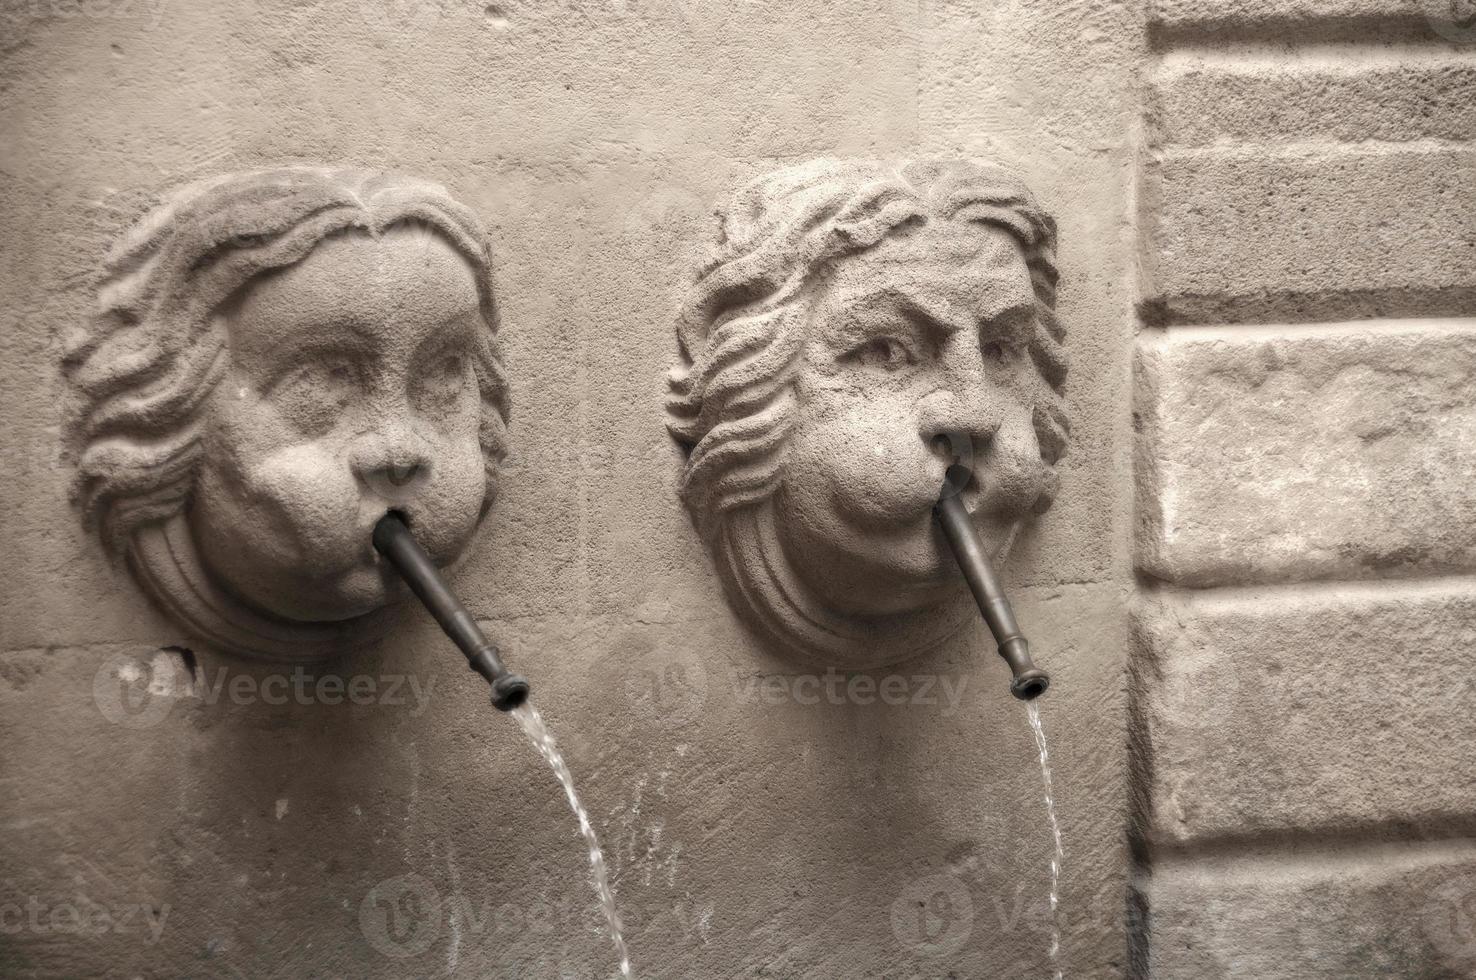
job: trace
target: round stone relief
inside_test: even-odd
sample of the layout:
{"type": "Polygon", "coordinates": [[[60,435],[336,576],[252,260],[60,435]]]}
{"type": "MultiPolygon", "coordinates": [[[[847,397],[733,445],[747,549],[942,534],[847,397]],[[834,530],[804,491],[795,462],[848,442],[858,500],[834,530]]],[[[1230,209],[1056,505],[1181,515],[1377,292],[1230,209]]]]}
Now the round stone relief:
{"type": "Polygon", "coordinates": [[[437,564],[450,567],[460,557],[493,500],[508,418],[507,386],[498,354],[490,253],[480,221],[442,188],[426,181],[349,168],[293,167],[224,175],[175,192],[124,236],[105,264],[96,317],[67,344],[63,368],[79,402],[70,437],[77,464],[76,498],[86,521],[159,604],[204,641],[241,655],[307,662],[343,652],[379,636],[403,587],[370,546],[370,530],[388,509],[402,513],[437,564]]]}

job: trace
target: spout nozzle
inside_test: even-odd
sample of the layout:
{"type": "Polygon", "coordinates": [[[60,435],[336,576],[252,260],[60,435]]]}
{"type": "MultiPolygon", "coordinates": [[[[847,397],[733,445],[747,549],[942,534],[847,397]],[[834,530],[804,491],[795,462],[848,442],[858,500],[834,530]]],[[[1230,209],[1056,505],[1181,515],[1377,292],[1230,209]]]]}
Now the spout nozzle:
{"type": "Polygon", "coordinates": [[[1035,666],[1029,655],[1028,643],[1023,636],[1017,635],[1000,643],[999,653],[1009,666],[1013,676],[1010,691],[1018,700],[1027,701],[1037,698],[1049,688],[1050,680],[1046,672],[1035,666]]]}
{"type": "Polygon", "coordinates": [[[998,645],[998,652],[1010,667],[1012,674],[1011,693],[1020,700],[1032,700],[1045,693],[1050,683],[1048,675],[1034,665],[1029,653],[1028,643],[1021,633],[1003,588],[988,558],[986,549],[959,495],[972,476],[964,467],[951,466],[934,511],[935,515],[985,620],[998,645]]]}
{"type": "Polygon", "coordinates": [[[492,685],[491,704],[500,711],[509,712],[520,706],[527,701],[530,691],[530,685],[524,678],[515,674],[506,674],[492,685]]]}
{"type": "Polygon", "coordinates": [[[1010,691],[1018,699],[1024,701],[1033,700],[1043,694],[1050,686],[1049,676],[1043,671],[1035,667],[1016,676],[1012,682],[1010,691]]]}
{"type": "Polygon", "coordinates": [[[501,660],[497,648],[491,644],[445,581],[429,556],[415,540],[403,518],[394,512],[388,512],[376,523],[372,535],[373,546],[402,577],[449,637],[467,658],[469,667],[483,677],[492,688],[492,705],[502,711],[511,711],[528,700],[531,685],[523,678],[510,672],[501,660]]]}

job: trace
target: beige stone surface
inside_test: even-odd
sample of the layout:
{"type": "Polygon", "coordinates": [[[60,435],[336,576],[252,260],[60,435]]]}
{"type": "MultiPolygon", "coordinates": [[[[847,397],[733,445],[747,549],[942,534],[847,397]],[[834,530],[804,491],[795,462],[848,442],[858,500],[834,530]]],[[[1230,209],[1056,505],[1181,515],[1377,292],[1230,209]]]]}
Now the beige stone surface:
{"type": "Polygon", "coordinates": [[[1251,39],[1276,43],[1329,41],[1368,42],[1410,39],[1424,41],[1444,39],[1441,29],[1469,42],[1463,9],[1440,0],[1150,0],[1147,11],[1151,35],[1162,43],[1251,39]]]}
{"type": "Polygon", "coordinates": [[[694,273],[676,330],[681,355],[669,374],[668,429],[686,454],[678,490],[737,614],[784,651],[823,662],[873,667],[926,654],[979,614],[961,587],[960,563],[943,537],[936,511],[942,495],[962,506],[964,530],[986,566],[1003,560],[1024,522],[1051,507],[1058,484],[1055,465],[1068,448],[1069,428],[1061,395],[1067,373],[1066,329],[1057,316],[1056,224],[1014,172],[989,162],[832,160],[822,158],[761,176],[738,190],[719,212],[720,227],[708,257],[694,273]]]}
{"type": "Polygon", "coordinates": [[[1466,577],[1406,584],[1326,585],[1287,589],[1235,588],[1146,599],[1136,615],[1133,726],[1138,833],[1151,843],[1180,847],[1220,840],[1254,841],[1317,836],[1471,832],[1476,805],[1476,681],[1476,584],[1466,577]]]}
{"type": "Polygon", "coordinates": [[[1165,151],[1144,168],[1145,253],[1144,315],[1151,323],[1298,322],[1412,315],[1459,315],[1470,311],[1476,290],[1476,211],[1464,206],[1476,181],[1476,153],[1462,144],[1346,144],[1238,146],[1165,151]]]}
{"type": "Polygon", "coordinates": [[[1150,878],[1137,884],[1155,938],[1146,964],[1150,976],[1167,980],[1225,980],[1252,977],[1262,980],[1371,980],[1390,977],[1450,980],[1472,976],[1476,963],[1476,852],[1469,841],[1375,846],[1360,851],[1333,846],[1303,848],[1289,854],[1264,851],[1228,855],[1193,865],[1177,864],[1155,868],[1150,878]]]}
{"type": "Polygon", "coordinates": [[[1428,0],[1152,0],[1147,7],[1142,169],[1137,204],[1141,332],[1135,358],[1136,563],[1140,573],[1129,712],[1134,888],[1129,904],[1130,976],[1141,978],[1464,978],[1476,974],[1476,864],[1472,850],[1473,674],[1476,520],[1468,489],[1473,441],[1471,311],[1476,305],[1472,89],[1476,28],[1469,5],[1428,0]]]}
{"type": "Polygon", "coordinates": [[[1431,319],[1380,323],[1223,329],[1175,328],[1146,337],[1139,345],[1137,406],[1138,568],[1156,579],[1193,586],[1264,582],[1442,574],[1476,567],[1476,502],[1469,489],[1476,465],[1476,321],[1431,319]]]}
{"type": "Polygon", "coordinates": [[[158,943],[131,925],[95,936],[29,926],[0,946],[5,975],[459,976],[587,977],[613,972],[574,823],[552,777],[438,635],[417,618],[335,671],[346,680],[297,701],[290,682],[195,649],[206,679],[247,674],[240,693],[193,697],[149,727],[132,727],[101,712],[114,678],[140,702],[190,636],[159,616],[79,524],[61,458],[61,337],[91,314],[97,272],[111,242],[170,188],[202,176],[285,163],[345,162],[437,180],[488,224],[513,400],[500,494],[455,582],[514,667],[529,677],[605,843],[638,976],[926,977],[1031,975],[1045,972],[1049,843],[1031,734],[991,645],[976,630],[930,656],[852,680],[778,661],[736,622],[673,488],[681,461],[664,428],[662,401],[682,283],[711,232],[713,204],[754,176],[813,157],[983,156],[1016,164],[1060,221],[1074,376],[1066,394],[1075,438],[1056,505],[1019,538],[1002,572],[1034,652],[1056,683],[1044,702],[1065,839],[1063,964],[1083,978],[1122,973],[1125,612],[1130,591],[1127,372],[1132,310],[1127,235],[1139,8],[1125,2],[985,7],[923,3],[654,3],[266,2],[243,6],[118,3],[5,5],[0,98],[0,401],[12,493],[0,518],[9,570],[0,593],[1,780],[0,904],[34,898],[45,916],[83,896],[110,909],[171,907],[158,943]],[[915,920],[898,913],[957,886],[970,896],[968,916],[915,920]],[[434,692],[417,715],[410,678],[434,692]]]}
{"type": "Polygon", "coordinates": [[[1152,146],[1203,147],[1221,143],[1254,143],[1284,145],[1322,141],[1345,143],[1470,139],[1470,106],[1476,98],[1476,53],[1461,45],[1344,46],[1243,50],[1210,47],[1178,49],[1165,53],[1156,67],[1144,110],[1152,146]]]}

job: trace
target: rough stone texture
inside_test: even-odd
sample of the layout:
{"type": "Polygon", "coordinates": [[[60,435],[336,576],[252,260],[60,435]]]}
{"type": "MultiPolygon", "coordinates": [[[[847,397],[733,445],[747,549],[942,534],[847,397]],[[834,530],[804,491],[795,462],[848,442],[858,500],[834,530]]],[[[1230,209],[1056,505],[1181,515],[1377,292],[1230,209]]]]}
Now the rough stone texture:
{"type": "Polygon", "coordinates": [[[1404,39],[1430,40],[1470,38],[1464,10],[1443,0],[1150,0],[1148,11],[1150,36],[1159,43],[1194,41],[1249,39],[1279,42],[1331,40],[1365,42],[1404,39]]]}
{"type": "Polygon", "coordinates": [[[1470,203],[1475,181],[1476,26],[1468,5],[1419,0],[1151,0],[1147,12],[1143,166],[1138,200],[1141,314],[1134,399],[1137,561],[1142,578],[1130,685],[1131,835],[1137,878],[1129,903],[1130,975],[1139,978],[1466,978],[1476,972],[1476,796],[1469,774],[1476,763],[1476,642],[1476,514],[1468,487],[1476,441],[1476,322],[1476,223],[1470,203]]]}
{"type": "Polygon", "coordinates": [[[1309,44],[1301,47],[1199,45],[1164,52],[1150,77],[1145,115],[1150,153],[1143,174],[1144,278],[1142,311],[1150,323],[1291,322],[1406,315],[1457,315],[1469,312],[1476,297],[1476,215],[1463,205],[1476,178],[1470,105],[1476,94],[1476,52],[1463,44],[1381,46],[1309,44]]]}
{"type": "Polygon", "coordinates": [[[1394,977],[1422,980],[1459,980],[1476,974],[1476,850],[1469,842],[1377,846],[1361,851],[1310,848],[1288,853],[1264,851],[1230,855],[1196,864],[1155,868],[1152,877],[1137,886],[1155,938],[1147,971],[1156,980],[1377,980],[1394,977]]]}
{"type": "Polygon", "coordinates": [[[735,193],[725,209],[712,253],[696,272],[678,324],[679,361],[670,374],[669,429],[687,454],[678,488],[737,612],[784,650],[824,662],[868,666],[905,660],[931,650],[979,613],[962,587],[958,557],[945,542],[934,512],[942,492],[964,508],[961,532],[986,565],[1003,559],[1025,519],[1050,508],[1068,435],[1061,394],[1066,375],[1065,330],[1056,315],[1055,223],[1014,174],[993,164],[955,161],[889,162],[821,159],[764,175],[735,193]]]}
{"type": "Polygon", "coordinates": [[[1295,322],[1406,315],[1456,315],[1468,312],[1476,299],[1476,212],[1467,206],[1476,178],[1476,153],[1461,147],[1379,144],[1328,146],[1214,148],[1164,151],[1144,171],[1145,259],[1144,315],[1152,323],[1295,322]]]}
{"type": "Polygon", "coordinates": [[[1193,586],[1258,582],[1444,573],[1476,567],[1476,500],[1469,491],[1476,450],[1476,321],[1413,321],[1329,326],[1208,329],[1176,327],[1145,338],[1138,348],[1138,565],[1157,579],[1193,586]]]}
{"type": "MultiPolygon", "coordinates": [[[[385,976],[610,976],[612,961],[588,886],[584,852],[562,796],[538,757],[486,703],[485,684],[449,659],[431,624],[422,622],[340,670],[295,674],[200,652],[193,687],[178,655],[146,645],[9,651],[0,686],[0,727],[9,797],[0,907],[36,899],[43,921],[58,907],[168,906],[158,944],[148,942],[144,918],[96,936],[23,929],[0,947],[4,975],[67,978],[109,969],[228,977],[249,963],[249,975],[385,976]],[[406,892],[412,895],[393,924],[382,918],[406,892]]],[[[677,978],[716,976],[1024,976],[1046,969],[1049,842],[1029,728],[981,634],[969,635],[970,650],[868,674],[805,672],[755,657],[716,593],[706,603],[656,623],[609,617],[544,623],[492,620],[482,623],[535,678],[535,696],[560,741],[603,839],[638,975],[677,978]],[[935,894],[939,878],[970,897],[956,914],[893,922],[895,904],[935,894]]],[[[1121,646],[1122,589],[1070,587],[1015,596],[1022,621],[1062,623],[1053,640],[1056,689],[1042,702],[1069,855],[1062,897],[1065,961],[1076,976],[1121,974],[1123,869],[1120,749],[1106,725],[1123,713],[1121,674],[1090,654],[1121,646]],[[1071,715],[1104,720],[1090,739],[1071,715]]]]}
{"type": "Polygon", "coordinates": [[[209,177],[174,191],[124,235],[104,264],[93,322],[69,334],[61,363],[77,402],[69,445],[78,472],[76,495],[84,520],[114,558],[123,559],[146,592],[199,639],[244,656],[293,661],[331,658],[385,633],[406,590],[364,540],[392,507],[414,527],[416,540],[443,570],[460,558],[496,493],[497,466],[506,451],[507,382],[495,342],[496,310],[486,232],[478,217],[433,183],[349,168],[291,167],[209,177]]]}
{"type": "Polygon", "coordinates": [[[1476,53],[1467,48],[1383,47],[1373,45],[1249,52],[1202,48],[1168,51],[1158,64],[1145,108],[1150,141],[1154,146],[1201,147],[1217,143],[1402,142],[1417,140],[1468,140],[1471,135],[1471,106],[1476,100],[1476,53]]]}
{"type": "MultiPolygon", "coordinates": [[[[197,700],[138,730],[103,716],[93,681],[113,653],[140,654],[128,690],[153,678],[160,646],[191,644],[107,559],[66,500],[72,471],[61,464],[61,338],[92,313],[96,272],[112,241],[168,188],[197,177],[292,162],[343,161],[441,182],[489,225],[513,407],[500,493],[455,581],[514,666],[529,677],[607,847],[638,976],[920,977],[1044,975],[1049,846],[1030,731],[990,643],[976,630],[929,657],[893,668],[920,701],[887,705],[862,693],[841,703],[765,702],[747,680],[774,675],[790,693],[811,688],[736,623],[673,488],[682,462],[663,426],[664,381],[682,289],[720,198],[757,175],[812,157],[978,156],[1015,163],[1061,223],[1062,319],[1071,324],[1073,443],[1056,505],[1019,536],[1003,572],[1020,620],[1056,685],[1043,703],[1065,833],[1064,964],[1075,978],[1122,973],[1125,613],[1130,588],[1127,372],[1132,303],[1127,227],[1141,14],[1130,2],[1006,5],[642,2],[268,2],[239,6],[7,3],[0,28],[0,208],[0,402],[9,493],[0,523],[8,569],[0,605],[4,753],[0,755],[0,913],[34,895],[47,914],[81,895],[112,906],[170,902],[160,943],[136,930],[82,937],[29,927],[0,941],[5,976],[600,976],[612,973],[577,832],[552,776],[428,623],[417,617],[336,670],[376,680],[380,703],[267,703],[259,693],[197,700]],[[969,915],[896,916],[937,895],[939,874],[969,894],[969,915]],[[405,688],[412,676],[436,689],[421,713],[405,688]],[[939,692],[942,677],[968,681],[954,710],[939,692]],[[380,952],[395,937],[427,948],[403,959],[380,952]],[[366,935],[398,908],[397,932],[366,935]]],[[[200,670],[265,675],[198,648],[200,670]]]]}
{"type": "Polygon", "coordinates": [[[1231,589],[1146,600],[1137,615],[1134,695],[1138,832],[1151,844],[1179,847],[1224,839],[1272,841],[1301,835],[1476,831],[1476,784],[1468,777],[1476,765],[1476,581],[1462,578],[1405,584],[1333,585],[1278,590],[1231,589]]]}

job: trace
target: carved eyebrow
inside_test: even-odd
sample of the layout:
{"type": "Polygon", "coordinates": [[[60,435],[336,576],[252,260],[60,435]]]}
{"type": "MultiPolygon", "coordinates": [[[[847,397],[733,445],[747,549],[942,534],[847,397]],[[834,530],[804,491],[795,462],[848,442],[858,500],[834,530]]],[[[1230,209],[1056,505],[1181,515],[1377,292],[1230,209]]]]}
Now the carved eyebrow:
{"type": "Polygon", "coordinates": [[[923,297],[906,290],[889,285],[858,290],[845,298],[844,308],[848,310],[888,308],[898,311],[909,321],[946,336],[971,327],[973,318],[945,300],[940,302],[930,297],[923,297]]]}
{"type": "Polygon", "coordinates": [[[1028,340],[1028,327],[1036,315],[1037,307],[1036,301],[1032,298],[1018,300],[985,312],[978,318],[979,327],[1003,326],[1007,333],[1025,335],[1017,339],[1028,340]]]}

